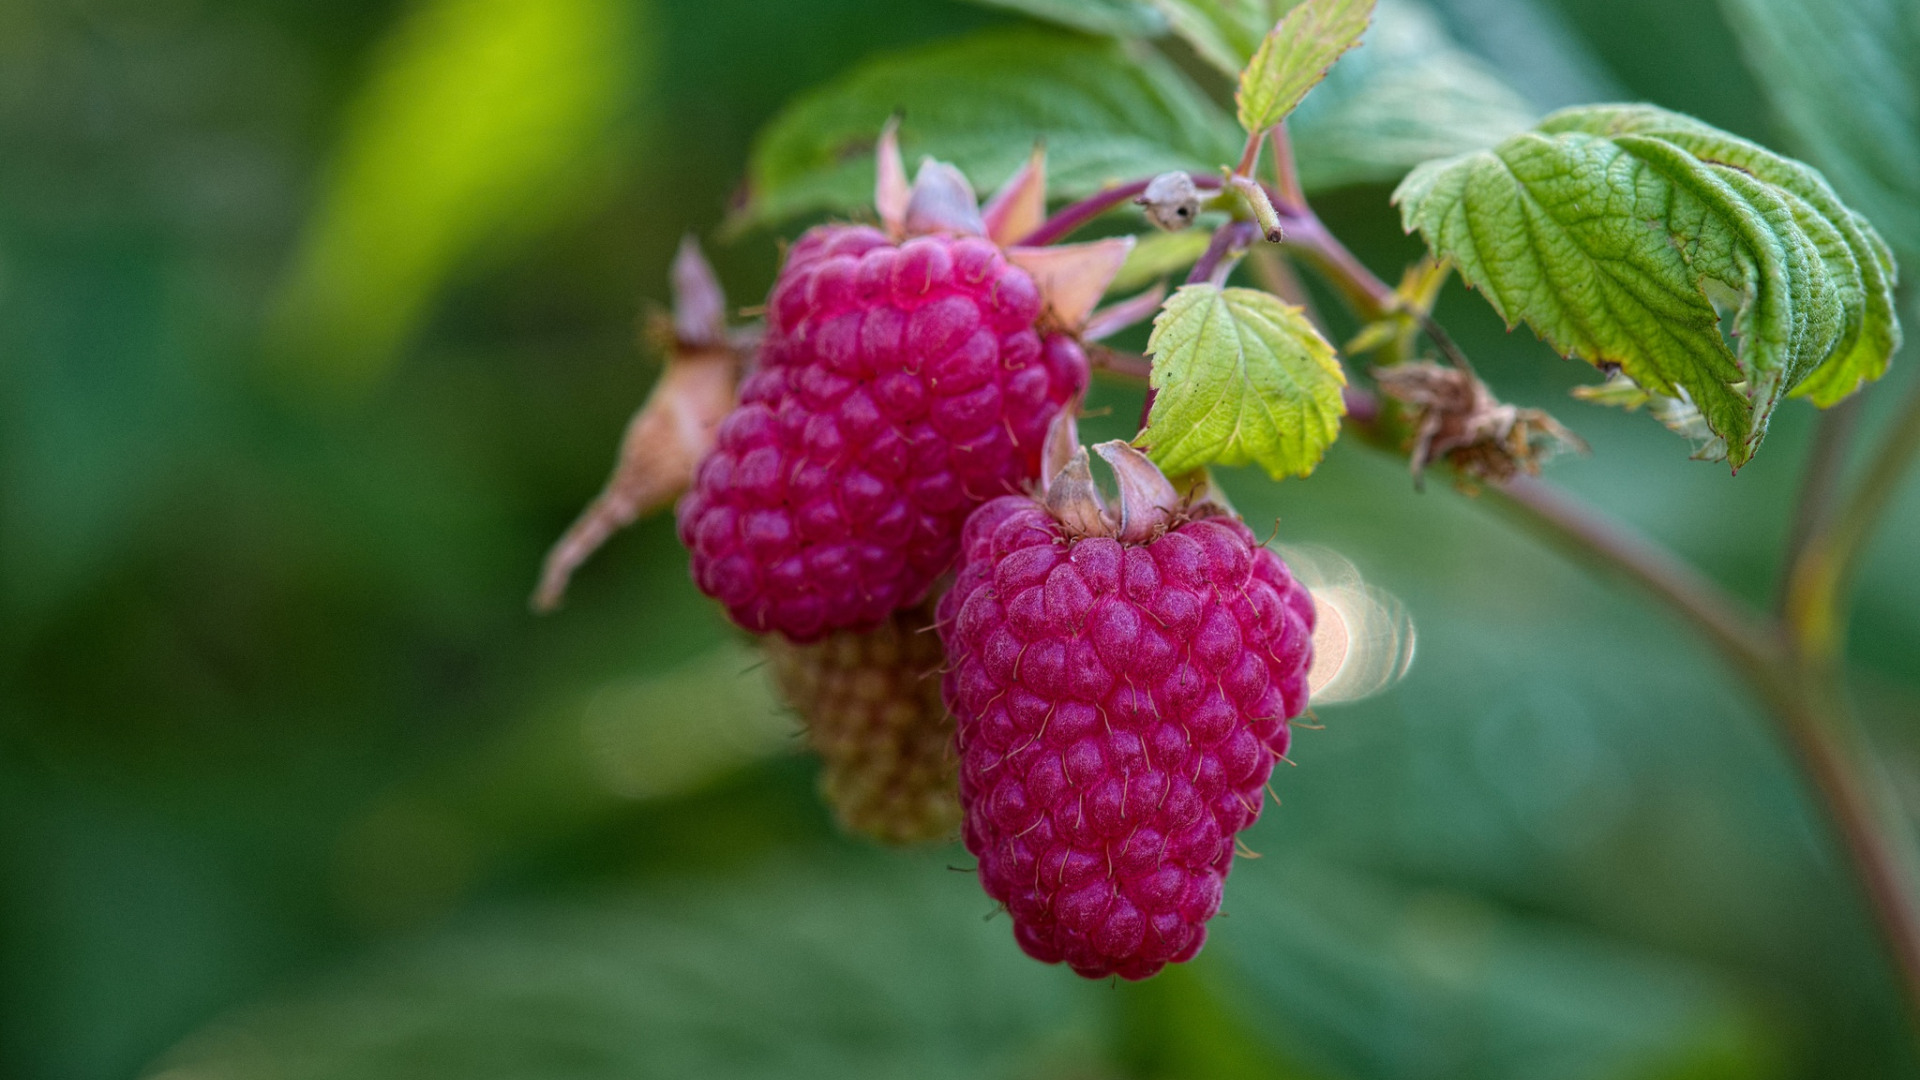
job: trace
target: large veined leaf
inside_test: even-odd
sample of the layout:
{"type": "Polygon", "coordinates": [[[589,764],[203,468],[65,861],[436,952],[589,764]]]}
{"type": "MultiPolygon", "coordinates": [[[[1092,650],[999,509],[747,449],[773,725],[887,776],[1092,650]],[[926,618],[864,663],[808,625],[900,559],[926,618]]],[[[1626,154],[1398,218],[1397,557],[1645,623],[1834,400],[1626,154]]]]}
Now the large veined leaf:
{"type": "MultiPolygon", "coordinates": [[[[1360,45],[1334,65],[1322,84],[1306,95],[1288,121],[1303,185],[1309,192],[1355,183],[1397,180],[1418,163],[1492,145],[1537,120],[1535,110],[1484,63],[1457,45],[1431,9],[1417,0],[1379,0],[1371,25],[1360,45]]],[[[1268,0],[1158,0],[1175,32],[1224,75],[1236,77],[1286,4],[1268,0]]]]}
{"type": "Polygon", "coordinates": [[[1151,384],[1156,394],[1142,441],[1163,470],[1173,475],[1211,464],[1237,465],[1257,462],[1275,477],[1310,474],[1338,434],[1346,379],[1332,349],[1299,310],[1260,290],[1197,284],[1178,289],[1156,318],[1148,349],[1152,356],[1151,384]]]}
{"type": "Polygon", "coordinates": [[[1472,1077],[1476,1080],[1627,1080],[1633,1078],[1772,1075],[1773,1064],[1759,1018],[1748,1014],[1726,984],[1700,969],[1572,925],[1523,916],[1468,894],[1403,886],[1298,857],[1280,856],[1238,866],[1209,949],[1219,997],[1240,1007],[1248,1024],[1321,1075],[1366,1080],[1472,1077]]]}
{"type": "Polygon", "coordinates": [[[1289,121],[1303,186],[1310,192],[1357,183],[1395,181],[1422,162],[1493,145],[1536,121],[1537,112],[1486,64],[1455,44],[1431,8],[1406,0],[1381,0],[1372,25],[1360,46],[1336,63],[1325,81],[1303,100],[1289,121]]]}
{"type": "Polygon", "coordinates": [[[1914,63],[1920,52],[1920,7],[1908,0],[1722,0],[1721,7],[1739,38],[1760,87],[1788,131],[1795,148],[1823,170],[1837,190],[1867,213],[1903,253],[1920,252],[1920,70],[1914,63]]]}
{"type": "Polygon", "coordinates": [[[1164,29],[1164,20],[1152,5],[1141,0],[974,0],[982,5],[1016,11],[1041,19],[1093,33],[1132,36],[1157,33],[1164,29]]]}
{"type": "Polygon", "coordinates": [[[1372,18],[1375,0],[1303,0],[1266,34],[1239,78],[1236,96],[1237,114],[1242,127],[1255,132],[1282,121],[1325,76],[1334,63],[1357,44],[1372,18]]]}
{"type": "Polygon", "coordinates": [[[997,182],[1024,162],[1037,138],[1046,142],[1050,188],[1060,196],[1086,195],[1106,184],[1177,168],[1211,170],[1236,156],[1241,138],[1231,119],[1164,59],[1139,46],[1033,29],[993,32],[881,58],[800,100],[775,119],[757,142],[749,167],[749,202],[740,220],[760,224],[808,212],[849,209],[870,204],[873,181],[872,145],[887,117],[900,111],[902,147],[909,156],[932,154],[956,164],[978,183],[997,182]]]}
{"type": "Polygon", "coordinates": [[[1407,230],[1418,230],[1435,253],[1450,258],[1511,326],[1524,321],[1560,352],[1627,375],[1649,393],[1691,401],[1727,447],[1727,458],[1736,469],[1757,451],[1778,398],[1796,389],[1825,407],[1881,373],[1900,337],[1891,302],[1892,259],[1868,223],[1845,207],[1813,169],[1689,118],[1647,106],[1596,106],[1563,111],[1495,148],[1428,163],[1407,177],[1395,194],[1407,230]],[[1722,313],[1731,314],[1732,346],[1721,331],[1722,313]]]}
{"type": "Polygon", "coordinates": [[[636,1077],[766,1078],[927,1077],[942,1079],[1053,1074],[1091,1052],[1102,987],[1062,985],[1059,971],[1032,962],[1013,945],[1003,921],[983,922],[977,889],[937,860],[821,859],[812,866],[773,865],[732,880],[697,880],[606,899],[497,913],[379,957],[268,1005],[238,1011],[187,1041],[162,1063],[164,1076],[253,1077],[277,1080],[412,1080],[423,1077],[514,1080],[623,1080],[636,1077]]]}

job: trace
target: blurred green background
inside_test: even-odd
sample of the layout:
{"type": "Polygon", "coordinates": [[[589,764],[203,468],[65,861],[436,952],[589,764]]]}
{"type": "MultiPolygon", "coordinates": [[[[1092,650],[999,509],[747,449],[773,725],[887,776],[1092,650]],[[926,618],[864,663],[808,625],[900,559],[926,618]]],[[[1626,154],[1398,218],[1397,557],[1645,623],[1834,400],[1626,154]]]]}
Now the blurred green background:
{"type": "MultiPolygon", "coordinates": [[[[1415,495],[1402,463],[1344,444],[1308,482],[1228,477],[1237,505],[1290,542],[1331,546],[1408,605],[1421,637],[1411,676],[1381,698],[1320,711],[1325,730],[1302,732],[1201,960],[1143,985],[1092,983],[1024,959],[972,879],[964,850],[882,853],[834,834],[789,719],[769,701],[750,651],[691,586],[668,519],[627,532],[582,573],[564,613],[536,620],[525,605],[541,553],[603,480],[623,424],[658,370],[634,332],[683,230],[712,235],[736,195],[754,133],[792,97],[887,49],[1021,20],[1016,13],[937,0],[14,0],[0,5],[0,1075],[21,1080],[457,1077],[1282,1077],[1369,1080],[1920,1076],[1888,971],[1827,833],[1751,699],[1688,630],[1619,585],[1593,579],[1442,484],[1415,495]]],[[[1541,110],[1586,100],[1646,99],[1815,158],[1915,263],[1910,142],[1849,157],[1855,113],[1920,117],[1912,49],[1892,68],[1817,66],[1755,16],[1766,0],[1437,0],[1444,26],[1541,110]],[[1757,84],[1743,61],[1845,92],[1831,111],[1757,84]]],[[[1552,476],[1677,548],[1756,602],[1769,596],[1811,414],[1794,404],[1755,463],[1733,480],[1652,423],[1568,400],[1592,372],[1561,360],[1455,287],[1440,312],[1497,389],[1565,418],[1595,449],[1552,476]]],[[[1854,623],[1855,693],[1895,789],[1920,803],[1919,487],[1909,486],[1871,554],[1854,623]]],[[[1323,196],[1322,214],[1385,277],[1412,256],[1380,185],[1323,196]]],[[[736,304],[757,303],[773,274],[778,238],[762,229],[708,247],[736,304]]],[[[1847,0],[1857,13],[1920,41],[1911,3],[1847,0]]],[[[1868,408],[1870,428],[1913,375],[1911,348],[1868,408]]],[[[1138,392],[1106,387],[1095,404],[1134,416],[1138,392]]]]}

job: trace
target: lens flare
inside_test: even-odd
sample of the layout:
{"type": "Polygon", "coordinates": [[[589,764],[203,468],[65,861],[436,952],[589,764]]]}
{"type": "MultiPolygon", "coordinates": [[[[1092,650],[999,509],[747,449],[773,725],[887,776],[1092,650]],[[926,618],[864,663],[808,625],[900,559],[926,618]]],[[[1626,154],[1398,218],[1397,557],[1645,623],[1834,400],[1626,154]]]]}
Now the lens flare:
{"type": "Polygon", "coordinates": [[[1282,546],[1277,548],[1298,581],[1307,585],[1315,599],[1317,618],[1314,639],[1315,656],[1308,677],[1314,706],[1355,702],[1383,692],[1405,676],[1417,650],[1415,626],[1404,605],[1390,593],[1366,583],[1351,561],[1330,549],[1311,546],[1282,546]]]}

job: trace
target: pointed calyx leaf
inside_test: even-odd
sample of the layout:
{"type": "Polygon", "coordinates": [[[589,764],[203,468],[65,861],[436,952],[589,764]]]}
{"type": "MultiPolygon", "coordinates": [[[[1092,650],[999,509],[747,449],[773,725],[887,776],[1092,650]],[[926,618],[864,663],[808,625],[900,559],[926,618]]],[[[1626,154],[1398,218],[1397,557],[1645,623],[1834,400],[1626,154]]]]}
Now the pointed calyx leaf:
{"type": "Polygon", "coordinates": [[[671,268],[670,283],[674,302],[672,320],[675,343],[682,349],[707,348],[723,348],[727,343],[724,293],[696,238],[690,233],[684,236],[671,268]]]}
{"type": "Polygon", "coordinates": [[[1778,398],[1792,391],[1827,407],[1883,373],[1901,338],[1891,295],[1896,273],[1891,254],[1866,221],[1846,207],[1814,169],[1692,119],[1648,106],[1595,106],[1562,111],[1494,148],[1428,163],[1409,175],[1394,194],[1407,230],[1418,230],[1436,254],[1452,260],[1466,282],[1481,291],[1509,325],[1525,322],[1558,351],[1625,374],[1650,394],[1693,402],[1737,469],[1757,451],[1778,398]],[[1722,312],[1732,314],[1733,345],[1721,331],[1722,312]]]}
{"type": "Polygon", "coordinates": [[[1044,503],[1049,513],[1074,537],[1113,536],[1116,531],[1108,515],[1104,500],[1092,476],[1088,454],[1084,447],[1075,446],[1066,466],[1057,472],[1046,484],[1044,503]]]}
{"type": "Polygon", "coordinates": [[[1358,44],[1371,19],[1375,0],[1302,0],[1267,34],[1240,75],[1236,98],[1238,120],[1248,132],[1258,132],[1283,120],[1322,79],[1340,56],[1358,44]]]}
{"type": "Polygon", "coordinates": [[[1174,484],[1142,453],[1124,441],[1115,440],[1098,444],[1093,448],[1114,471],[1120,504],[1118,528],[1119,539],[1133,543],[1145,542],[1172,525],[1185,504],[1174,484]]]}
{"type": "Polygon", "coordinates": [[[1047,198],[1046,183],[1046,159],[1044,144],[1037,144],[1027,162],[1008,179],[989,201],[982,213],[989,238],[1004,246],[1015,242],[1038,228],[1044,222],[1047,198]]]}
{"type": "Polygon", "coordinates": [[[948,232],[969,235],[985,235],[986,229],[975,193],[965,176],[953,165],[929,157],[923,158],[911,190],[905,214],[905,230],[910,235],[948,232]]]}
{"type": "Polygon", "coordinates": [[[1135,242],[1135,237],[1121,236],[1076,244],[1035,247],[1015,247],[1007,249],[1007,259],[1033,277],[1050,318],[1061,327],[1076,332],[1081,329],[1127,258],[1135,242]]]}
{"type": "Polygon", "coordinates": [[[1258,290],[1198,284],[1179,289],[1156,318],[1148,349],[1153,358],[1151,384],[1157,393],[1141,441],[1160,468],[1173,475],[1213,463],[1233,465],[1257,462],[1275,477],[1310,474],[1338,434],[1346,379],[1332,347],[1322,338],[1300,310],[1258,290]]]}
{"type": "Polygon", "coordinates": [[[911,193],[898,140],[899,116],[895,114],[887,119],[876,146],[874,205],[884,228],[896,240],[905,235],[906,217],[911,193]]]}

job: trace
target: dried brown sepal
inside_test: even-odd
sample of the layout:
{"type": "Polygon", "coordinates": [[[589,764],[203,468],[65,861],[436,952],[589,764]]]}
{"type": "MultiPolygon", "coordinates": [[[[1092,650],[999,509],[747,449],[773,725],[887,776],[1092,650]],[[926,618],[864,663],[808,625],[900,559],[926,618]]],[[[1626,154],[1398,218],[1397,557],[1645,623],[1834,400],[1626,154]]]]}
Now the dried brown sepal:
{"type": "Polygon", "coordinates": [[[891,844],[934,842],[949,838],[959,825],[957,764],[952,747],[954,722],[941,701],[938,676],[945,659],[927,606],[896,614],[882,627],[863,633],[841,632],[815,644],[795,645],[776,634],[765,638],[776,686],[804,723],[808,742],[822,760],[821,792],[841,825],[849,831],[891,844]]]}
{"type": "Polygon", "coordinates": [[[674,300],[672,322],[675,343],[681,350],[724,349],[728,344],[725,295],[711,266],[705,257],[695,236],[690,233],[683,237],[670,271],[670,283],[674,300]]]}
{"type": "Polygon", "coordinates": [[[1091,473],[1090,460],[1084,447],[1075,446],[1066,465],[1053,475],[1045,485],[1044,503],[1051,516],[1060,523],[1069,536],[1075,538],[1115,536],[1119,529],[1108,513],[1103,497],[1091,473]]]}
{"type": "Polygon", "coordinates": [[[616,468],[605,486],[548,553],[532,603],[536,612],[550,612],[560,605],[573,572],[615,533],[647,513],[672,502],[690,485],[696,467],[712,445],[717,426],[734,404],[740,361],[730,349],[699,350],[671,358],[647,401],[628,424],[616,468]]]}
{"type": "Polygon", "coordinates": [[[1144,543],[1176,523],[1185,503],[1177,489],[1152,461],[1125,441],[1114,440],[1096,445],[1094,449],[1113,470],[1117,481],[1119,509],[1118,536],[1123,542],[1144,543]]]}
{"type": "Polygon", "coordinates": [[[906,218],[910,195],[910,189],[898,140],[899,117],[895,115],[886,121],[876,146],[876,173],[875,208],[887,233],[897,242],[905,236],[906,218]]]}
{"type": "Polygon", "coordinates": [[[1473,373],[1423,361],[1372,369],[1382,392],[1412,408],[1415,431],[1409,464],[1417,485],[1421,485],[1427,464],[1445,458],[1465,480],[1504,482],[1521,472],[1536,476],[1543,461],[1564,450],[1586,453],[1586,444],[1547,413],[1500,402],[1473,373]]]}
{"type": "Polygon", "coordinates": [[[985,236],[986,228],[975,193],[963,173],[953,165],[929,157],[922,159],[911,190],[905,213],[905,231],[910,235],[948,233],[985,236]]]}
{"type": "Polygon", "coordinates": [[[694,237],[684,238],[669,275],[675,302],[673,315],[654,319],[651,335],[668,358],[654,389],[626,427],[616,467],[602,490],[548,553],[531,603],[536,612],[550,612],[560,605],[573,572],[612,535],[646,513],[672,502],[690,485],[696,467],[712,446],[716,427],[734,405],[743,355],[725,324],[726,298],[694,237]]]}

